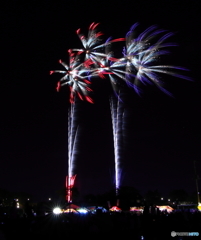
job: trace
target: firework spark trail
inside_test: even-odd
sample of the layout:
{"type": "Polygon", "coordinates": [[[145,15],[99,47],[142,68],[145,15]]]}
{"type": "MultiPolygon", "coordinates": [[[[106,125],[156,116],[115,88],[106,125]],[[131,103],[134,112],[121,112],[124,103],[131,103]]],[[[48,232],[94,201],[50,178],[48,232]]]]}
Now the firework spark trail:
{"type": "Polygon", "coordinates": [[[89,92],[93,90],[90,89],[88,85],[92,83],[86,79],[90,72],[90,70],[84,68],[84,63],[81,63],[80,60],[79,54],[72,53],[72,49],[68,51],[69,55],[69,65],[60,60],[59,62],[66,70],[60,71],[62,70],[51,71],[51,75],[53,73],[60,73],[65,75],[59,80],[57,87],[57,91],[59,91],[60,87],[67,84],[70,88],[70,103],[71,103],[68,114],[68,174],[70,178],[74,175],[75,161],[75,156],[77,151],[76,148],[76,137],[78,133],[78,127],[76,119],[76,110],[77,102],[76,100],[77,96],[82,100],[87,100],[87,101],[92,103],[93,101],[88,95],[89,92]]]}
{"type": "Polygon", "coordinates": [[[122,153],[123,133],[123,121],[124,109],[122,103],[119,99],[120,98],[114,98],[116,97],[112,96],[110,98],[110,105],[112,122],[113,132],[114,149],[115,167],[115,183],[116,193],[118,196],[118,191],[120,187],[121,181],[121,171],[122,153]]]}
{"type": "Polygon", "coordinates": [[[112,53],[108,52],[108,47],[104,48],[108,57],[99,59],[98,64],[99,66],[94,70],[94,74],[99,76],[101,78],[105,78],[107,75],[113,90],[113,94],[109,97],[110,103],[111,117],[112,121],[113,135],[114,150],[115,172],[115,183],[116,195],[118,196],[121,183],[122,162],[123,156],[123,129],[124,113],[124,109],[122,99],[122,81],[127,82],[126,75],[131,75],[131,73],[126,72],[124,69],[125,63],[113,57],[112,53]],[[110,60],[114,58],[114,61],[110,60]]]}
{"type": "MultiPolygon", "coordinates": [[[[98,76],[101,78],[106,78],[106,76],[108,76],[112,87],[114,92],[114,95],[112,94],[109,99],[110,101],[110,106],[112,123],[113,133],[114,150],[115,170],[115,184],[116,194],[118,197],[119,190],[121,183],[122,159],[123,145],[122,147],[123,141],[123,125],[124,111],[123,104],[121,98],[121,92],[120,83],[123,79],[123,81],[127,81],[125,75],[130,73],[125,72],[122,68],[125,64],[121,61],[121,62],[117,59],[113,57],[111,53],[107,53],[107,57],[103,58],[99,58],[97,62],[97,69],[96,67],[91,75],[92,76],[98,76]],[[115,61],[111,61],[111,59],[114,59],[115,61]]],[[[107,47],[106,50],[107,52],[107,47]]]]}
{"type": "Polygon", "coordinates": [[[111,40],[111,37],[103,44],[97,44],[101,41],[100,36],[104,35],[100,32],[96,34],[96,26],[99,24],[92,23],[89,28],[88,38],[80,34],[80,28],[77,32],[80,39],[84,48],[85,49],[71,49],[74,51],[85,52],[85,62],[86,62],[85,66],[88,67],[91,65],[95,66],[95,68],[92,72],[91,76],[98,76],[105,79],[105,75],[108,75],[112,86],[114,91],[118,96],[118,100],[112,96],[110,99],[110,104],[112,121],[113,129],[114,147],[115,167],[115,185],[117,194],[118,194],[118,190],[120,186],[121,176],[121,171],[122,149],[122,143],[123,131],[122,126],[123,110],[122,104],[120,101],[120,94],[118,83],[119,83],[118,79],[122,80],[127,81],[126,75],[131,74],[127,72],[122,69],[126,64],[122,61],[118,61],[118,59],[114,58],[111,53],[108,53],[108,50],[111,44],[111,43],[126,40],[122,38],[111,40]],[[106,53],[102,53],[98,52],[101,48],[105,48],[106,53]]]}
{"type": "Polygon", "coordinates": [[[77,115],[78,99],[85,100],[93,104],[93,101],[88,95],[90,91],[92,91],[88,84],[92,83],[86,78],[90,78],[90,70],[85,68],[84,67],[84,63],[80,63],[79,53],[77,54],[73,53],[72,50],[69,50],[69,65],[68,65],[60,60],[59,63],[67,70],[59,71],[61,70],[51,71],[50,74],[55,73],[60,73],[64,75],[60,80],[57,85],[57,91],[59,91],[60,87],[64,85],[69,85],[70,91],[70,107],[68,113],[68,175],[66,179],[66,200],[71,203],[72,199],[72,190],[74,183],[76,175],[75,174],[75,168],[77,149],[77,142],[78,138],[79,126],[77,119],[77,115]]]}
{"type": "Polygon", "coordinates": [[[76,161],[75,156],[77,152],[76,146],[77,140],[77,138],[79,127],[78,123],[77,125],[76,108],[76,104],[74,103],[70,106],[68,114],[68,176],[71,177],[76,174],[74,172],[75,167],[75,163],[76,161]]]}
{"type": "MultiPolygon", "coordinates": [[[[107,52],[108,48],[106,46],[105,50],[107,53],[107,57],[99,60],[100,68],[95,69],[98,71],[100,77],[105,78],[106,73],[109,76],[110,82],[117,97],[118,98],[110,97],[110,103],[112,122],[113,131],[114,147],[115,169],[115,182],[116,192],[118,196],[118,190],[121,184],[121,174],[123,138],[123,123],[124,109],[122,101],[120,94],[121,89],[120,84],[122,80],[129,86],[134,88],[135,91],[139,93],[139,89],[137,87],[138,81],[145,82],[153,81],[157,86],[167,94],[169,94],[169,92],[163,88],[161,83],[158,77],[156,78],[155,72],[159,72],[164,73],[183,78],[186,78],[182,75],[178,75],[167,70],[172,68],[176,69],[185,70],[185,69],[179,67],[167,66],[154,66],[153,64],[158,56],[163,55],[169,52],[160,49],[169,46],[175,46],[175,43],[164,43],[162,42],[172,35],[172,33],[169,33],[160,38],[154,45],[150,45],[149,41],[153,38],[159,34],[164,32],[164,30],[158,29],[157,31],[156,26],[152,26],[141,33],[134,41],[132,38],[132,33],[127,34],[127,49],[124,49],[124,57],[120,59],[116,59],[112,57],[111,53],[107,52]],[[134,77],[134,85],[131,81],[134,77]],[[109,60],[114,59],[114,62],[109,60]]],[[[137,25],[137,23],[131,30],[133,31],[137,25]]]]}
{"type": "Polygon", "coordinates": [[[108,53],[108,57],[101,60],[100,59],[100,64],[101,68],[99,70],[98,68],[99,76],[103,78],[105,74],[107,74],[109,78],[114,94],[111,95],[109,101],[110,99],[110,106],[112,122],[113,134],[114,149],[115,171],[115,183],[116,195],[118,196],[119,191],[121,184],[122,161],[123,155],[123,127],[124,113],[124,109],[122,99],[122,90],[120,86],[120,82],[123,80],[125,83],[127,80],[125,76],[128,73],[123,70],[122,71],[122,66],[125,64],[119,61],[112,62],[108,59],[112,59],[112,55],[108,53]]]}

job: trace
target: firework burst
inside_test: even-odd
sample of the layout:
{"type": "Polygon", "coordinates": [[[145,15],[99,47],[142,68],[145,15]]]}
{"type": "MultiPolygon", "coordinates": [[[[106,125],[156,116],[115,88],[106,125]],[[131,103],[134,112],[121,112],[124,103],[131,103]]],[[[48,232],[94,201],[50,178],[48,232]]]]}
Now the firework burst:
{"type": "MultiPolygon", "coordinates": [[[[172,33],[167,33],[161,37],[155,43],[151,44],[152,39],[167,31],[161,29],[157,29],[156,25],[148,28],[142,33],[138,37],[134,38],[134,31],[138,25],[138,22],[132,26],[130,30],[126,36],[126,47],[124,47],[123,52],[124,57],[118,60],[121,62],[125,62],[125,66],[126,72],[131,72],[136,76],[132,79],[134,84],[130,84],[130,77],[128,81],[127,80],[128,85],[132,86],[137,93],[140,94],[140,90],[139,86],[141,82],[144,85],[153,83],[161,90],[167,94],[171,95],[163,86],[160,75],[157,73],[161,73],[188,80],[192,80],[189,77],[176,73],[175,70],[182,70],[187,71],[187,69],[180,67],[168,65],[155,65],[160,56],[170,53],[165,48],[172,46],[177,46],[177,44],[170,42],[166,43],[165,41],[174,34],[172,33]]],[[[128,73],[125,77],[129,77],[128,73]]]]}
{"type": "MultiPolygon", "coordinates": [[[[87,37],[81,33],[81,29],[77,29],[77,34],[81,41],[83,48],[74,48],[69,51],[69,65],[60,60],[60,64],[66,69],[62,70],[51,71],[50,73],[59,73],[64,75],[59,81],[57,85],[57,92],[64,85],[68,85],[70,89],[70,101],[71,105],[69,109],[68,128],[68,185],[72,187],[75,179],[75,157],[77,150],[76,145],[79,128],[76,118],[77,112],[77,98],[93,103],[93,101],[89,95],[92,90],[90,86],[92,77],[108,78],[111,84],[113,91],[116,96],[110,95],[110,103],[113,131],[114,147],[115,169],[115,185],[117,194],[121,184],[121,178],[123,151],[123,142],[124,108],[122,100],[123,92],[123,86],[127,85],[135,90],[139,95],[140,91],[140,84],[144,85],[153,83],[161,90],[167,94],[172,95],[164,88],[160,74],[165,74],[184,79],[191,80],[189,77],[176,73],[176,71],[187,70],[187,69],[180,67],[168,65],[158,65],[157,61],[160,57],[169,53],[167,47],[177,46],[177,44],[170,42],[165,42],[174,34],[162,29],[158,29],[155,25],[148,28],[139,35],[136,34],[136,29],[139,24],[135,23],[130,29],[125,38],[120,38],[112,40],[110,37],[105,43],[102,39],[103,33],[97,30],[99,23],[92,23],[89,28],[87,37]],[[118,59],[109,49],[113,42],[125,41],[125,46],[123,49],[123,56],[118,59]]],[[[70,195],[69,186],[66,192],[70,195]]],[[[67,198],[71,200],[71,196],[67,198]]]]}
{"type": "Polygon", "coordinates": [[[78,29],[76,32],[81,41],[83,48],[75,48],[71,50],[76,51],[79,53],[85,53],[85,62],[86,60],[85,66],[89,66],[87,65],[90,64],[94,63],[95,65],[99,62],[101,58],[106,58],[107,56],[108,55],[104,53],[104,48],[111,44],[112,43],[121,41],[125,41],[125,38],[120,38],[111,40],[111,38],[110,38],[104,43],[102,43],[103,41],[101,37],[104,35],[102,32],[98,32],[97,27],[100,24],[93,22],[89,27],[88,34],[87,38],[84,34],[81,33],[81,29],[78,29]]]}
{"type": "Polygon", "coordinates": [[[89,77],[89,73],[90,71],[88,69],[84,68],[84,63],[81,63],[79,54],[76,54],[71,51],[73,50],[69,50],[69,65],[64,62],[60,60],[59,59],[59,63],[66,69],[64,70],[59,70],[51,71],[50,74],[56,73],[60,73],[64,75],[59,81],[57,84],[57,91],[59,91],[60,87],[66,85],[68,85],[70,89],[70,102],[73,103],[75,98],[76,93],[77,94],[81,100],[86,100],[91,103],[93,103],[93,100],[89,97],[89,93],[93,90],[88,86],[92,83],[87,79],[89,77]]]}
{"type": "Polygon", "coordinates": [[[61,86],[68,85],[70,89],[70,103],[71,103],[68,114],[68,175],[66,179],[66,200],[71,203],[72,199],[72,189],[74,184],[75,178],[75,171],[76,153],[78,152],[77,147],[78,136],[79,130],[79,125],[77,119],[77,97],[82,100],[85,100],[91,103],[94,103],[89,94],[92,90],[89,86],[92,83],[87,79],[90,75],[90,70],[85,68],[83,63],[80,60],[80,53],[75,53],[71,50],[69,50],[69,65],[60,60],[59,62],[66,70],[59,70],[51,71],[50,74],[59,73],[64,75],[58,82],[56,88],[58,92],[61,86]]]}

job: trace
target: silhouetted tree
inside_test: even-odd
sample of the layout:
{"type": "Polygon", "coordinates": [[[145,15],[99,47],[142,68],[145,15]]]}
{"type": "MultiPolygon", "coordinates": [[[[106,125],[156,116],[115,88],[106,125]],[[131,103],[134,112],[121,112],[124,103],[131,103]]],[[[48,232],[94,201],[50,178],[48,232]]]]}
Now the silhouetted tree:
{"type": "Polygon", "coordinates": [[[157,190],[153,190],[155,191],[148,191],[145,196],[145,200],[148,205],[159,204],[161,203],[161,193],[157,190]]]}
{"type": "Polygon", "coordinates": [[[12,195],[8,190],[4,189],[1,189],[0,187],[0,204],[2,204],[2,206],[6,206],[10,205],[12,200],[13,200],[12,195]]]}
{"type": "Polygon", "coordinates": [[[122,186],[119,190],[119,195],[120,205],[122,209],[129,210],[131,206],[136,206],[141,205],[142,199],[142,197],[138,190],[133,187],[127,186],[122,186]]]}
{"type": "Polygon", "coordinates": [[[175,189],[177,190],[172,190],[169,194],[169,196],[171,200],[171,201],[176,202],[176,203],[189,201],[189,196],[187,192],[183,189],[175,189]]]}

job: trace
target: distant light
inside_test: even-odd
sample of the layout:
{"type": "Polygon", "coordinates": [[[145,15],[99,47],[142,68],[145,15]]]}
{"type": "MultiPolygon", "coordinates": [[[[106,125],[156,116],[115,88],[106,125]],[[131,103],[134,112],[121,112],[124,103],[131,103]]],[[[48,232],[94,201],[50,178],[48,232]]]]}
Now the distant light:
{"type": "Polygon", "coordinates": [[[56,214],[61,214],[62,213],[61,208],[57,207],[53,209],[53,213],[56,214]]]}
{"type": "Polygon", "coordinates": [[[160,199],[163,200],[163,198],[160,199]]]}
{"type": "Polygon", "coordinates": [[[29,199],[28,197],[27,201],[31,200],[29,199]]]}
{"type": "Polygon", "coordinates": [[[47,199],[50,201],[51,201],[51,198],[47,199]]]}
{"type": "Polygon", "coordinates": [[[170,201],[170,199],[167,200],[170,201]]]}
{"type": "Polygon", "coordinates": [[[17,204],[17,208],[20,208],[19,203],[18,201],[17,204]]]}

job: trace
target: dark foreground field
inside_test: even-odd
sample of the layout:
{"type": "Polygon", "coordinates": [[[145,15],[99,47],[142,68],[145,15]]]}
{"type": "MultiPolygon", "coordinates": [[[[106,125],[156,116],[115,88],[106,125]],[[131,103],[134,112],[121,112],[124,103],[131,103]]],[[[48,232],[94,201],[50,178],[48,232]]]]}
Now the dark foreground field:
{"type": "Polygon", "coordinates": [[[103,236],[111,239],[122,236],[127,239],[148,239],[152,240],[157,239],[201,239],[201,236],[185,237],[171,237],[171,231],[180,232],[197,232],[201,235],[201,213],[199,212],[192,213],[188,212],[178,212],[169,214],[160,212],[156,214],[145,213],[140,215],[128,213],[103,213],[99,212],[95,214],[78,214],[72,213],[56,215],[51,213],[45,216],[32,217],[10,218],[5,217],[1,219],[0,232],[0,240],[5,239],[26,239],[30,240],[35,239],[59,239],[78,238],[86,236],[95,238],[103,236]]]}

